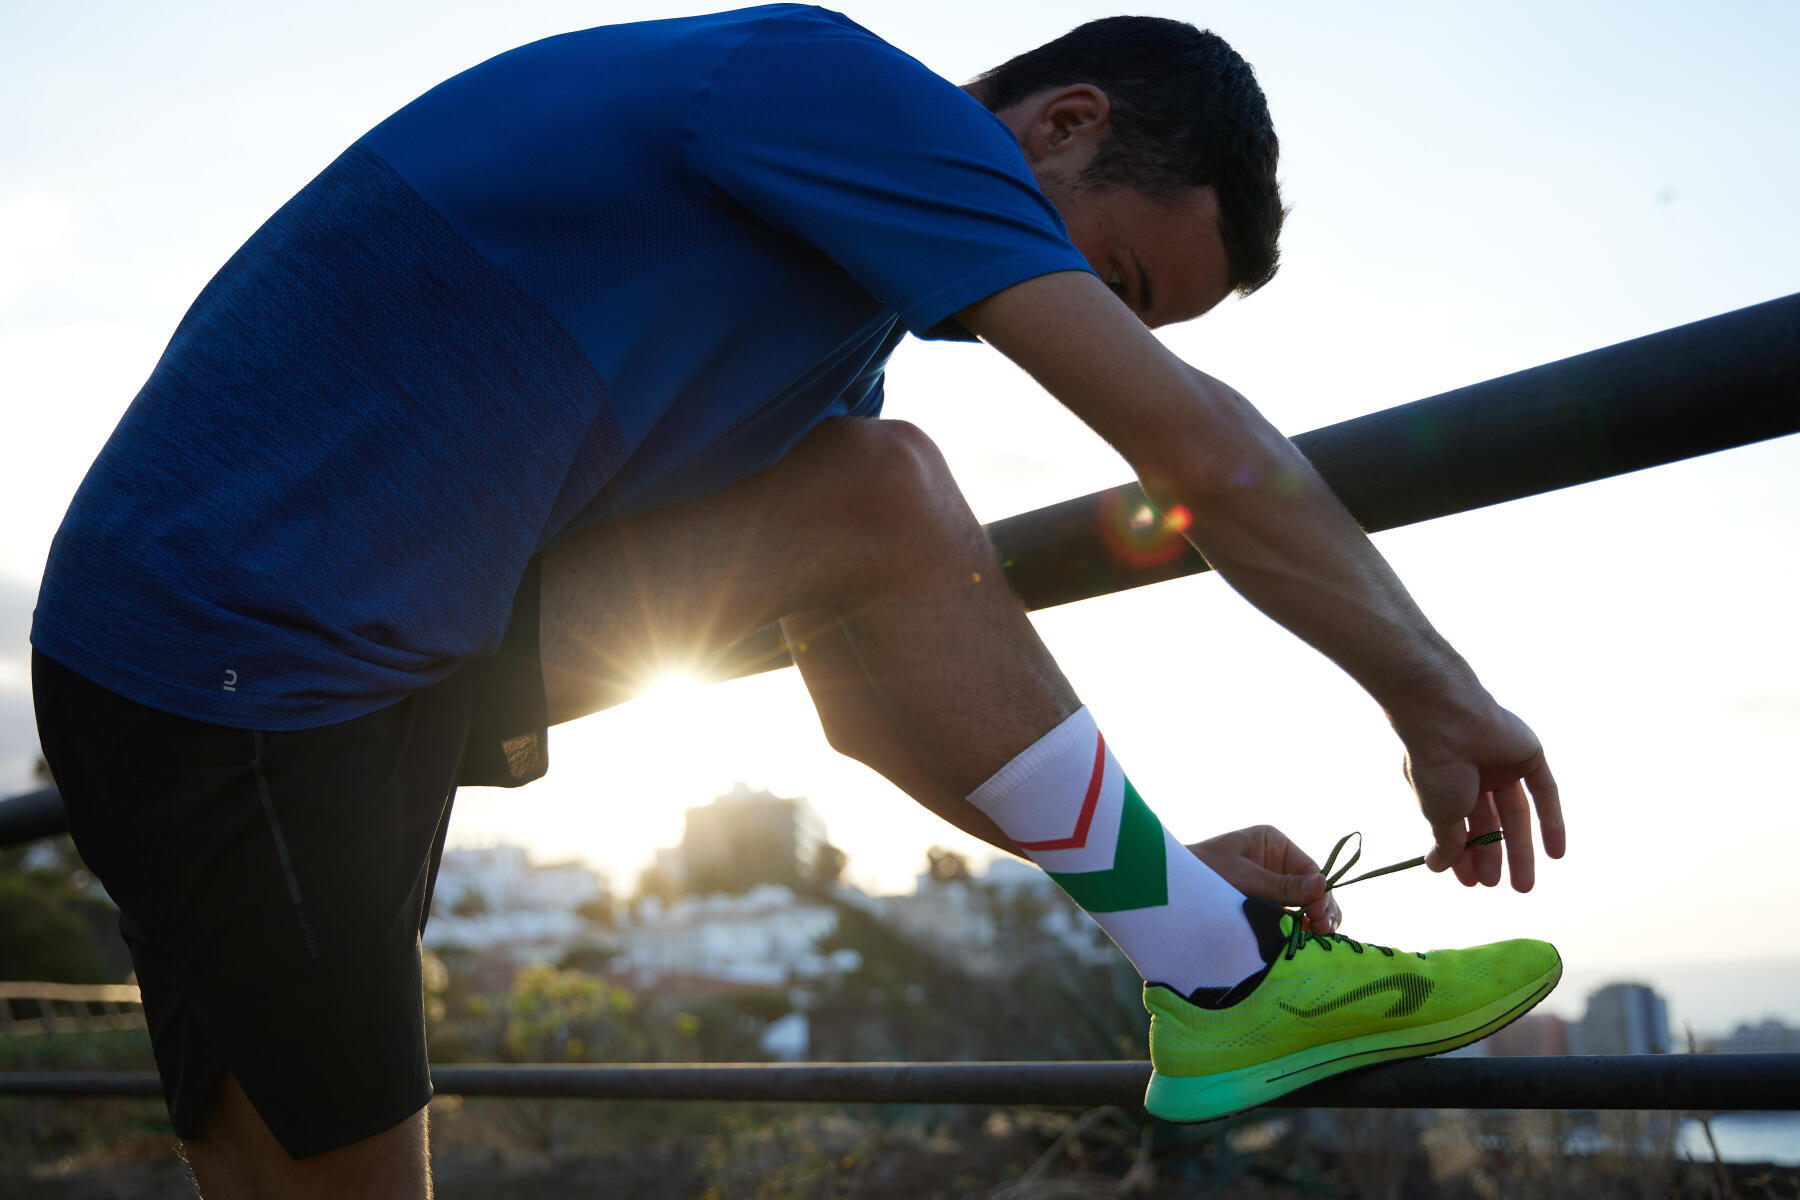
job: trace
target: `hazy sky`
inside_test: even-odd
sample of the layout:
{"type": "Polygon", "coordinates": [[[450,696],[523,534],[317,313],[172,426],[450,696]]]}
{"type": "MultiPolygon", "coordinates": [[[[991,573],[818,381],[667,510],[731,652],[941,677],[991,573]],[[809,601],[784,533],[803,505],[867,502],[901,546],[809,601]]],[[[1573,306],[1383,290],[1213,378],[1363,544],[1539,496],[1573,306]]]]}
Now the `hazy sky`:
{"type": "MultiPolygon", "coordinates": [[[[1163,336],[1180,354],[1242,390],[1291,433],[1792,292],[1800,285],[1797,5],[1773,4],[1222,4],[1144,9],[1213,27],[1256,64],[1282,139],[1284,191],[1293,208],[1280,276],[1265,292],[1163,336]]],[[[1789,439],[1379,536],[1377,543],[1496,694],[1539,729],[1564,788],[1572,850],[1530,896],[1464,890],[1422,873],[1366,884],[1345,895],[1351,933],[1417,947],[1527,934],[1558,941],[1576,974],[1646,973],[1666,962],[1793,956],[1794,846],[1800,843],[1800,653],[1793,615],[1800,578],[1800,441],[1789,439]]],[[[26,628],[45,549],[69,495],[199,287],[266,216],[367,127],[439,79],[524,40],[586,25],[696,11],[704,6],[594,3],[26,4],[0,0],[0,498],[0,791],[22,786],[36,747],[29,717],[26,628]]],[[[1381,715],[1348,680],[1207,576],[1043,614],[1039,625],[1144,795],[1188,839],[1266,819],[1320,854],[1344,831],[1363,829],[1373,863],[1419,854],[1427,844],[1381,715]]],[[[884,783],[826,750],[796,677],[789,673],[644,701],[557,731],[550,778],[517,794],[464,793],[453,828],[459,841],[522,840],[544,855],[582,855],[629,882],[653,849],[678,837],[682,811],[741,780],[813,799],[860,882],[902,888],[932,841],[963,842],[884,783]]],[[[893,363],[888,414],[917,421],[943,445],[978,511],[989,519],[1123,481],[1122,462],[989,350],[908,343],[893,363]]],[[[1107,9],[1061,2],[1019,6],[932,2],[850,4],[846,12],[959,81],[1107,9]]]]}

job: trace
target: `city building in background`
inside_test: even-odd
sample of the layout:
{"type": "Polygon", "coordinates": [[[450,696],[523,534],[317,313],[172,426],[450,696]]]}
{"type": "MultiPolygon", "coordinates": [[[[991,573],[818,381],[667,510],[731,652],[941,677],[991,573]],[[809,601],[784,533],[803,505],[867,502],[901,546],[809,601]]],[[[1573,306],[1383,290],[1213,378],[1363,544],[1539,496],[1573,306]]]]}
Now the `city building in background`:
{"type": "Polygon", "coordinates": [[[816,945],[837,930],[839,922],[838,907],[826,900],[799,896],[784,886],[763,883],[742,894],[687,895],[667,905],[657,896],[642,897],[618,930],[618,950],[611,972],[632,986],[699,990],[786,987],[855,970],[860,961],[852,950],[823,955],[816,945]]]}
{"type": "Polygon", "coordinates": [[[698,895],[718,893],[741,894],[766,883],[795,889],[815,879],[826,842],[824,824],[803,797],[780,797],[765,789],[753,789],[741,781],[707,805],[687,809],[684,835],[678,847],[658,854],[657,869],[680,891],[698,895]]]}
{"type": "Polygon", "coordinates": [[[1655,1054],[1669,1053],[1672,1047],[1666,1001],[1647,985],[1626,982],[1607,985],[1589,995],[1583,1017],[1569,1027],[1569,1053],[1587,1055],[1655,1054]]]}
{"type": "Polygon", "coordinates": [[[1011,974],[1026,958],[1045,953],[1068,955],[1084,966],[1102,966],[1117,960],[1120,954],[1092,920],[1079,910],[1039,867],[1011,857],[995,858],[979,876],[971,873],[958,855],[930,855],[928,869],[918,874],[911,894],[868,898],[868,912],[972,975],[990,977],[1011,974]]]}
{"type": "Polygon", "coordinates": [[[520,846],[496,845],[490,847],[446,850],[442,857],[432,901],[432,913],[421,938],[428,948],[439,950],[453,947],[493,954],[516,965],[560,961],[572,947],[593,940],[596,928],[611,921],[612,901],[604,879],[579,861],[534,865],[520,846]]]}
{"type": "Polygon", "coordinates": [[[1771,1017],[1754,1024],[1739,1023],[1731,1034],[1711,1041],[1705,1048],[1710,1051],[1722,1053],[1800,1053],[1800,1029],[1771,1017]]]}
{"type": "Polygon", "coordinates": [[[1570,1053],[1569,1022],[1553,1014],[1533,1013],[1521,1018],[1477,1044],[1488,1057],[1527,1057],[1560,1056],[1570,1053]]]}
{"type": "MultiPolygon", "coordinates": [[[[581,863],[533,864],[522,847],[505,845],[445,852],[424,941],[430,949],[473,951],[478,968],[498,979],[522,964],[574,962],[630,988],[685,995],[768,994],[785,998],[786,1016],[771,1020],[765,1054],[786,1060],[809,1052],[809,1008],[863,968],[862,954],[842,945],[847,910],[854,910],[967,978],[1002,981],[1048,958],[1087,968],[1117,965],[1119,952],[1039,868],[1004,856],[977,873],[960,853],[933,847],[909,894],[874,897],[840,882],[819,880],[816,865],[831,851],[824,826],[803,797],[783,797],[739,783],[707,805],[689,808],[682,842],[662,851],[631,909],[618,915],[602,878],[581,863]]],[[[1672,1047],[1666,1001],[1645,984],[1620,981],[1591,992],[1579,1021],[1544,1013],[1531,1014],[1461,1053],[1494,1057],[1669,1053],[1672,1047]]],[[[1705,1049],[1723,1052],[1800,1052],[1800,1031],[1771,1018],[1706,1043],[1705,1049]]]]}
{"type": "MultiPolygon", "coordinates": [[[[1534,1057],[1575,1055],[1660,1054],[1673,1050],[1665,998],[1651,988],[1640,983],[1613,983],[1588,994],[1582,1018],[1571,1021],[1551,1013],[1531,1013],[1466,1049],[1469,1054],[1491,1057],[1534,1057]]],[[[1779,1045],[1779,1032],[1769,1032],[1770,1049],[1800,1048],[1779,1045]]],[[[1725,1039],[1705,1047],[1714,1050],[1736,1049],[1725,1039]]],[[[1757,1033],[1742,1025],[1738,1032],[1753,1040],[1757,1033]]],[[[1799,1039],[1800,1031],[1787,1031],[1799,1039]]],[[[1765,1024],[1779,1027],[1778,1021],[1765,1024]]]]}

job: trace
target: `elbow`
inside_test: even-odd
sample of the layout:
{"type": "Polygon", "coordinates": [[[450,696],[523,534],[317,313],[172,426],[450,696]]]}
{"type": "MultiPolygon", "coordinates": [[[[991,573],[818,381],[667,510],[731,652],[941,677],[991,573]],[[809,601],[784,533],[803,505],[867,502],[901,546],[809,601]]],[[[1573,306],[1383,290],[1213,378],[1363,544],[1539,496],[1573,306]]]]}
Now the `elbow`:
{"type": "Polygon", "coordinates": [[[1196,513],[1226,509],[1249,496],[1264,500],[1302,500],[1311,490],[1312,473],[1298,453],[1260,452],[1229,454],[1208,446],[1185,458],[1137,465],[1137,478],[1147,498],[1163,513],[1185,510],[1196,513]]]}
{"type": "Polygon", "coordinates": [[[1234,500],[1249,495],[1299,499],[1307,493],[1314,472],[1295,446],[1245,400],[1231,389],[1203,376],[1201,405],[1178,427],[1158,430],[1145,441],[1145,450],[1129,460],[1148,499],[1165,514],[1181,508],[1199,511],[1228,507],[1234,500]]]}

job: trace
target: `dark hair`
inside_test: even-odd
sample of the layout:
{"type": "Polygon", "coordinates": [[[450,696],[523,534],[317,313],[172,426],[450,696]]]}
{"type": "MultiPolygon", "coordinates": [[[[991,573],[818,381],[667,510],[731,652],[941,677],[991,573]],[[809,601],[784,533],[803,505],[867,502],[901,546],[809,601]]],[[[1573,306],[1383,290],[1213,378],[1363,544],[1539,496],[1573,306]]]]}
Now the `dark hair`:
{"type": "Polygon", "coordinates": [[[1220,230],[1229,261],[1231,287],[1245,296],[1266,284],[1278,269],[1278,236],[1285,216],[1277,183],[1278,142],[1263,94],[1249,65],[1219,36],[1172,19],[1116,16],[1087,23],[978,77],[970,87],[986,107],[996,112],[1045,89],[1087,83],[1106,93],[1110,107],[1108,135],[1077,184],[1124,186],[1155,198],[1168,198],[1184,188],[1215,186],[1221,210],[1220,230]]]}

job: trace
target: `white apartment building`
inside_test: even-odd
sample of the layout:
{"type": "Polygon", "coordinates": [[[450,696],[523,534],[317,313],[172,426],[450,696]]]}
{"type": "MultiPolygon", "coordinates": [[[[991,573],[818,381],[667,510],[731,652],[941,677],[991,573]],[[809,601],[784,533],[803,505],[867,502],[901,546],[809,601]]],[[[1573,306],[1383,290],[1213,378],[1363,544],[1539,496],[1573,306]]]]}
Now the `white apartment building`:
{"type": "Polygon", "coordinates": [[[789,888],[763,884],[742,895],[688,896],[666,906],[654,897],[643,898],[620,930],[620,950],[613,967],[639,985],[649,985],[667,974],[736,985],[777,987],[856,970],[861,957],[845,949],[830,955],[820,954],[816,942],[838,929],[838,911],[829,903],[796,896],[789,888]]]}
{"type": "Polygon", "coordinates": [[[1007,975],[1018,967],[1020,957],[1049,947],[1086,965],[1103,965],[1114,960],[1119,952],[1092,921],[1075,906],[1039,867],[1009,857],[994,859],[979,878],[940,882],[921,872],[912,894],[879,898],[874,912],[885,922],[973,974],[987,976],[1007,975]],[[1016,930],[1003,929],[1000,909],[1022,894],[1029,895],[1042,910],[1035,928],[1036,944],[1023,944],[1016,930]]]}
{"type": "Polygon", "coordinates": [[[421,939],[434,950],[452,946],[481,950],[497,949],[519,964],[554,961],[572,946],[595,936],[592,923],[577,910],[609,895],[598,873],[576,861],[534,865],[520,846],[496,845],[490,847],[448,850],[443,854],[433,900],[433,912],[421,939]]]}

